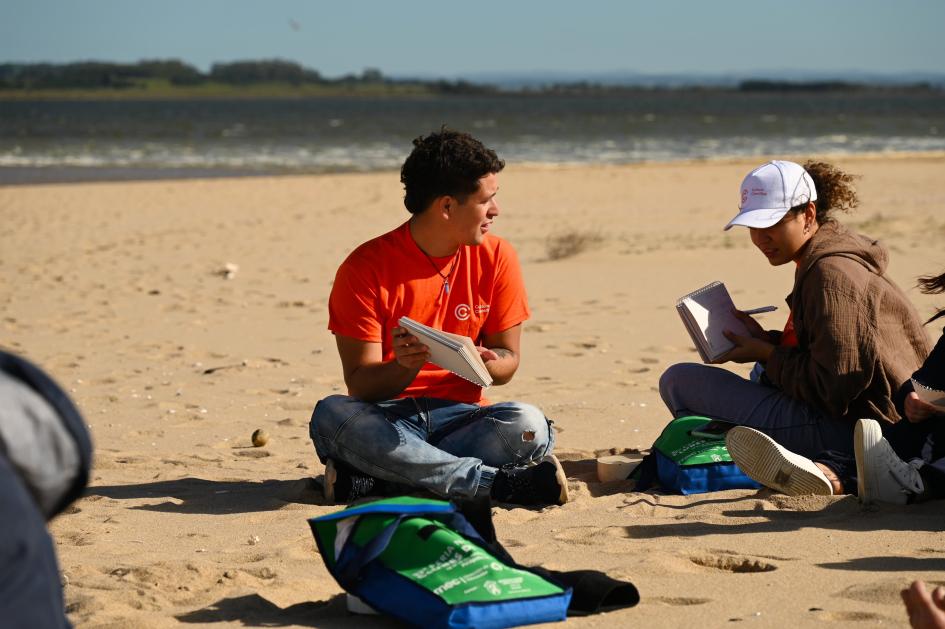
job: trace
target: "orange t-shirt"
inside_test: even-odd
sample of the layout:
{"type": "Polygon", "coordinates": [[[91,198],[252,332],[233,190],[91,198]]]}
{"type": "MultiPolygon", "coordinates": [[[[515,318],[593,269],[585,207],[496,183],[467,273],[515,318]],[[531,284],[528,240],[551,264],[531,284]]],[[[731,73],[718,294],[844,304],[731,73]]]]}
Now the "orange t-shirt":
{"type": "MultiPolygon", "coordinates": [[[[441,330],[470,337],[479,345],[483,335],[500,332],[526,321],[530,314],[523,280],[515,251],[507,241],[488,233],[481,246],[462,246],[456,256],[428,258],[413,240],[408,221],[392,231],[363,244],[353,251],[338,269],[329,300],[329,328],[334,334],[382,344],[383,361],[392,360],[391,332],[401,316],[407,316],[419,322],[441,330]],[[443,279],[437,272],[447,275],[455,258],[455,267],[449,277],[450,293],[445,293],[443,279]]],[[[482,388],[428,362],[412,382],[398,397],[433,397],[468,403],[484,403],[482,388]]]]}
{"type": "Polygon", "coordinates": [[[793,321],[793,313],[789,311],[789,315],[782,334],[779,345],[783,347],[794,347],[798,346],[798,341],[793,321]]]}
{"type": "Polygon", "coordinates": [[[797,338],[793,320],[793,312],[789,310],[789,315],[786,322],[780,341],[779,345],[783,347],[794,347],[798,346],[798,340],[797,338]]]}

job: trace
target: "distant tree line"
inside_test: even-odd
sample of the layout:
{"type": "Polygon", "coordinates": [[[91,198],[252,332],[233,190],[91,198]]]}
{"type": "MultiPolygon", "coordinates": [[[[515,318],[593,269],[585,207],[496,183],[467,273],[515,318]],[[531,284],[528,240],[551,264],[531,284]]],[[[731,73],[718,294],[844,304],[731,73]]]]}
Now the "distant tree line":
{"type": "MultiPolygon", "coordinates": [[[[765,80],[747,80],[739,83],[738,87],[739,91],[748,92],[816,92],[861,91],[882,89],[880,86],[842,81],[805,81],[801,82],[765,80]]],[[[910,84],[890,86],[889,89],[904,90],[928,90],[933,89],[933,85],[923,82],[910,84]]]]}
{"type": "Polygon", "coordinates": [[[206,77],[194,67],[177,60],[145,60],[133,64],[87,61],[64,64],[39,63],[33,64],[0,64],[0,87],[18,89],[104,88],[118,89],[136,87],[142,79],[164,79],[176,85],[194,85],[205,81],[206,77]]]}
{"type": "MultiPolygon", "coordinates": [[[[370,85],[419,87],[423,91],[442,94],[494,93],[501,90],[496,86],[465,81],[394,79],[385,76],[378,68],[367,68],[360,75],[350,74],[337,78],[325,78],[317,71],[293,62],[280,59],[248,60],[213,64],[208,73],[203,73],[195,67],[176,59],[146,60],[128,64],[94,61],[86,61],[62,64],[40,63],[25,64],[15,63],[0,63],[0,90],[50,90],[89,89],[124,90],[145,87],[149,81],[161,80],[173,86],[198,86],[204,84],[219,84],[244,87],[259,84],[279,84],[294,87],[313,85],[346,87],[370,85]]],[[[876,85],[839,81],[785,81],[755,79],[745,80],[731,86],[650,86],[602,84],[584,81],[558,83],[507,90],[524,93],[578,95],[585,94],[683,90],[761,92],[823,92],[880,90],[909,91],[942,90],[941,86],[924,83],[889,85],[876,85]]]]}
{"type": "Polygon", "coordinates": [[[0,89],[42,90],[47,89],[126,89],[139,87],[148,80],[160,79],[176,86],[191,86],[209,83],[243,86],[266,83],[280,83],[295,86],[309,85],[406,84],[423,85],[434,91],[449,93],[492,91],[493,88],[464,81],[404,81],[387,78],[376,68],[365,69],[361,75],[350,74],[336,79],[323,78],[318,71],[306,68],[297,63],[280,59],[239,61],[213,64],[209,73],[203,73],[193,66],[174,59],[168,60],[145,60],[128,64],[92,61],[58,64],[45,63],[25,64],[10,63],[0,64],[0,89]]]}

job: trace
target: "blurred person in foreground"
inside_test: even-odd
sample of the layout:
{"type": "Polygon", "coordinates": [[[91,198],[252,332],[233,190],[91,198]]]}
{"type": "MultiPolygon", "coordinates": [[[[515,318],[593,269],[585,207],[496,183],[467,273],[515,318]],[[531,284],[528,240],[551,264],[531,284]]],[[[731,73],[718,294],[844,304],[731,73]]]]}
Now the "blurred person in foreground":
{"type": "Polygon", "coordinates": [[[92,454],[91,441],[80,414],[61,388],[40,369],[27,361],[12,354],[0,351],[0,520],[4,522],[5,533],[0,538],[0,623],[3,627],[38,629],[71,627],[65,613],[60,574],[52,541],[45,524],[79,497],[87,483],[92,454]]]}
{"type": "Polygon", "coordinates": [[[905,605],[911,627],[915,629],[945,629],[945,587],[938,586],[930,592],[926,588],[926,584],[922,581],[914,581],[910,587],[901,591],[901,595],[905,605]]]}

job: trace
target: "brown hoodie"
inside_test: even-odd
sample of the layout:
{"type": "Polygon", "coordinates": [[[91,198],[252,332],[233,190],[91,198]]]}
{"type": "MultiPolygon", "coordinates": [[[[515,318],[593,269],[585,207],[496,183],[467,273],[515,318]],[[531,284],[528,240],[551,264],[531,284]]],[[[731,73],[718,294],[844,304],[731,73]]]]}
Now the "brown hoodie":
{"type": "Polygon", "coordinates": [[[871,418],[895,422],[900,419],[893,402],[893,396],[900,386],[922,363],[931,347],[916,310],[905,295],[885,274],[888,263],[887,251],[879,242],[853,232],[835,221],[827,221],[818,228],[798,266],[793,290],[786,300],[792,312],[798,343],[798,347],[776,347],[766,366],[767,377],[784,392],[815,407],[830,416],[849,421],[871,418]]]}

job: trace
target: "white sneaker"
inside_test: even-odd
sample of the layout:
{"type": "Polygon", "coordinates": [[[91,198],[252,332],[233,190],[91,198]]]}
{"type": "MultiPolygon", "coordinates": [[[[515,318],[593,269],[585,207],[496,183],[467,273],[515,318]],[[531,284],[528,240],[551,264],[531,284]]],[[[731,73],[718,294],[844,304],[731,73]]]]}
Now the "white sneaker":
{"type": "Polygon", "coordinates": [[[812,494],[821,495],[833,495],[831,482],[812,460],[788,451],[763,432],[744,426],[736,426],[727,432],[725,441],[727,449],[733,460],[744,473],[757,482],[791,496],[812,494]]]}
{"type": "Polygon", "coordinates": [[[922,493],[924,484],[917,468],[901,459],[888,442],[883,438],[880,424],[874,419],[859,419],[855,428],[854,439],[859,498],[862,503],[867,504],[877,501],[895,504],[907,504],[910,495],[922,493]]]}

